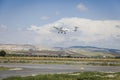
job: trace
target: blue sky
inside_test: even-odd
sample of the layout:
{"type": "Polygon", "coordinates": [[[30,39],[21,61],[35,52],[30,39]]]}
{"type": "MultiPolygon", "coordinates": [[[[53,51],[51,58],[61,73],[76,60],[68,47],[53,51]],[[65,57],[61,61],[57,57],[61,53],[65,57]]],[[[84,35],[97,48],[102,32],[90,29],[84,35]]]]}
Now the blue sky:
{"type": "Polygon", "coordinates": [[[64,17],[78,17],[94,19],[120,19],[120,15],[119,17],[120,11],[120,4],[119,6],[120,1],[118,0],[11,0],[0,0],[0,23],[3,24],[14,26],[28,26],[32,24],[36,24],[40,25],[51,22],[64,17]],[[80,11],[76,9],[76,7],[79,3],[83,3],[88,9],[88,11],[80,11]],[[41,16],[46,16],[51,17],[51,19],[47,21],[40,21],[40,17],[43,17],[41,16]],[[55,13],[58,12],[61,14],[59,16],[55,16],[55,13]]]}
{"type": "MultiPolygon", "coordinates": [[[[120,0],[0,0],[0,37],[3,37],[0,39],[0,43],[15,43],[22,44],[26,43],[33,44],[39,44],[46,45],[48,44],[47,40],[46,42],[42,42],[37,41],[36,43],[36,37],[37,37],[41,38],[40,34],[35,32],[36,31],[32,31],[26,30],[33,25],[34,25],[38,27],[43,27],[44,29],[44,25],[50,24],[60,20],[64,18],[70,19],[74,17],[87,19],[97,21],[97,20],[101,21],[108,20],[115,20],[116,22],[120,21],[120,0]]],[[[100,46],[101,47],[119,48],[120,50],[120,46],[118,46],[120,38],[117,38],[117,41],[115,40],[110,41],[104,45],[100,46]],[[109,43],[111,43],[112,41],[113,45],[109,43]]],[[[82,42],[86,44],[78,44],[81,45],[87,45],[98,46],[98,48],[100,44],[98,44],[99,43],[103,43],[108,41],[106,39],[99,42],[97,43],[97,44],[92,42],[88,43],[89,42],[82,42]]],[[[59,43],[57,44],[51,44],[49,45],[55,46],[59,46],[58,44],[59,44],[63,45],[62,42],[57,42],[59,43]]],[[[79,42],[74,42],[73,40],[73,43],[75,43],[77,44],[81,42],[77,41],[79,42]]],[[[73,44],[68,44],[68,46],[71,46],[73,44]]],[[[43,41],[45,41],[43,37],[43,41]]],[[[119,37],[119,32],[118,35],[119,37]]],[[[77,36],[78,37],[81,35],[77,36]]],[[[116,23],[115,25],[117,25],[116,23]]],[[[109,27],[108,25],[107,27],[109,27]]],[[[71,40],[72,42],[72,38],[71,40]]]]}

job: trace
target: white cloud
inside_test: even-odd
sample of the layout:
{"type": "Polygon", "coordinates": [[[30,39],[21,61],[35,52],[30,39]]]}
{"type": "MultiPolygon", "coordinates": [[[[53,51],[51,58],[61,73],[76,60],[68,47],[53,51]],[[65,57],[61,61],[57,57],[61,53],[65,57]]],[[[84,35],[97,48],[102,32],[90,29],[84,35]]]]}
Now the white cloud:
{"type": "Polygon", "coordinates": [[[47,20],[51,18],[47,16],[43,16],[39,19],[43,20],[47,20]]]}
{"type": "Polygon", "coordinates": [[[3,24],[1,24],[0,27],[0,31],[6,31],[7,30],[7,26],[3,24]]]}
{"type": "MultiPolygon", "coordinates": [[[[70,46],[71,45],[78,45],[82,44],[84,45],[88,45],[92,43],[101,41],[103,42],[108,40],[109,42],[109,39],[116,38],[120,41],[120,28],[116,27],[116,26],[120,25],[120,21],[118,20],[95,20],[80,18],[72,17],[74,18],[63,18],[59,20],[54,22],[54,23],[47,24],[39,27],[34,25],[33,25],[29,28],[28,29],[28,30],[33,31],[38,34],[38,35],[35,40],[39,43],[43,44],[56,45],[70,46]],[[68,34],[58,34],[56,29],[53,28],[53,26],[60,27],[68,28],[70,30],[66,33],[68,34]],[[73,31],[75,26],[79,27],[77,32],[75,32],[73,31]]],[[[115,45],[114,43],[112,44],[115,45]]],[[[113,42],[115,41],[111,41],[113,42]]]]}
{"type": "Polygon", "coordinates": [[[79,4],[75,7],[80,11],[86,11],[87,9],[87,7],[82,3],[79,4]]]}

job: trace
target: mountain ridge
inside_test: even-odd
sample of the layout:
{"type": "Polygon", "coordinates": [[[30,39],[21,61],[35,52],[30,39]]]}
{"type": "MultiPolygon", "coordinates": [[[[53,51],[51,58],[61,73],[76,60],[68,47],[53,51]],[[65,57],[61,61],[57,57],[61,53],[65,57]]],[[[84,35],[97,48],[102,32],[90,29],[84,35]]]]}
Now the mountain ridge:
{"type": "Polygon", "coordinates": [[[107,52],[120,54],[120,50],[118,49],[113,49],[107,48],[103,48],[91,46],[72,46],[68,48],[78,48],[89,49],[87,48],[92,49],[93,49],[93,48],[97,50],[93,50],[91,51],[102,52],[107,52]]]}
{"type": "Polygon", "coordinates": [[[36,55],[46,55],[44,54],[49,55],[68,55],[75,56],[94,57],[99,56],[106,57],[104,56],[109,57],[114,57],[118,56],[119,58],[120,54],[120,50],[118,49],[116,49],[102,48],[91,46],[78,46],[62,47],[51,47],[36,45],[32,45],[26,44],[28,45],[22,44],[23,45],[19,44],[21,45],[17,44],[0,44],[0,50],[7,50],[12,53],[18,54],[18,53],[22,54],[21,53],[25,54],[32,53],[36,55]]]}

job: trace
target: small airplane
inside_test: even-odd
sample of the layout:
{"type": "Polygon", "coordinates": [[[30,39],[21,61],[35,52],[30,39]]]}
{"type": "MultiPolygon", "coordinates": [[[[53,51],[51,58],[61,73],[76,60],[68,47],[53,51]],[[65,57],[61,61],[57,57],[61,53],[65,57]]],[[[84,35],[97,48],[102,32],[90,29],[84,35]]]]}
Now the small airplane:
{"type": "Polygon", "coordinates": [[[58,33],[65,34],[67,34],[65,33],[69,30],[62,27],[58,28],[59,27],[53,27],[58,30],[58,33]]]}
{"type": "MultiPolygon", "coordinates": [[[[67,34],[65,33],[71,29],[61,27],[59,28],[54,26],[54,28],[58,30],[58,33],[65,34],[67,34]]],[[[76,32],[78,29],[78,27],[74,27],[74,30],[72,31],[76,32]]]]}

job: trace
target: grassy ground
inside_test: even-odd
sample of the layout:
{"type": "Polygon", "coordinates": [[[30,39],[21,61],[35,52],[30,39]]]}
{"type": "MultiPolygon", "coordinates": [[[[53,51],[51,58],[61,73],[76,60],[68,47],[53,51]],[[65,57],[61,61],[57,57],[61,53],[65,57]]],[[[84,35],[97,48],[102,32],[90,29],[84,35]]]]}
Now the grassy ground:
{"type": "Polygon", "coordinates": [[[0,71],[7,70],[9,70],[11,68],[0,66],[0,71]]]}
{"type": "Polygon", "coordinates": [[[79,72],[81,73],[77,73],[65,74],[54,74],[40,75],[34,76],[20,77],[10,77],[2,80],[120,80],[120,73],[109,73],[95,72],[79,72]]]}
{"type": "Polygon", "coordinates": [[[75,64],[90,65],[95,65],[110,66],[120,66],[120,59],[108,59],[110,58],[106,59],[94,58],[62,58],[48,57],[0,57],[0,63],[32,63],[47,64],[75,64]]]}

